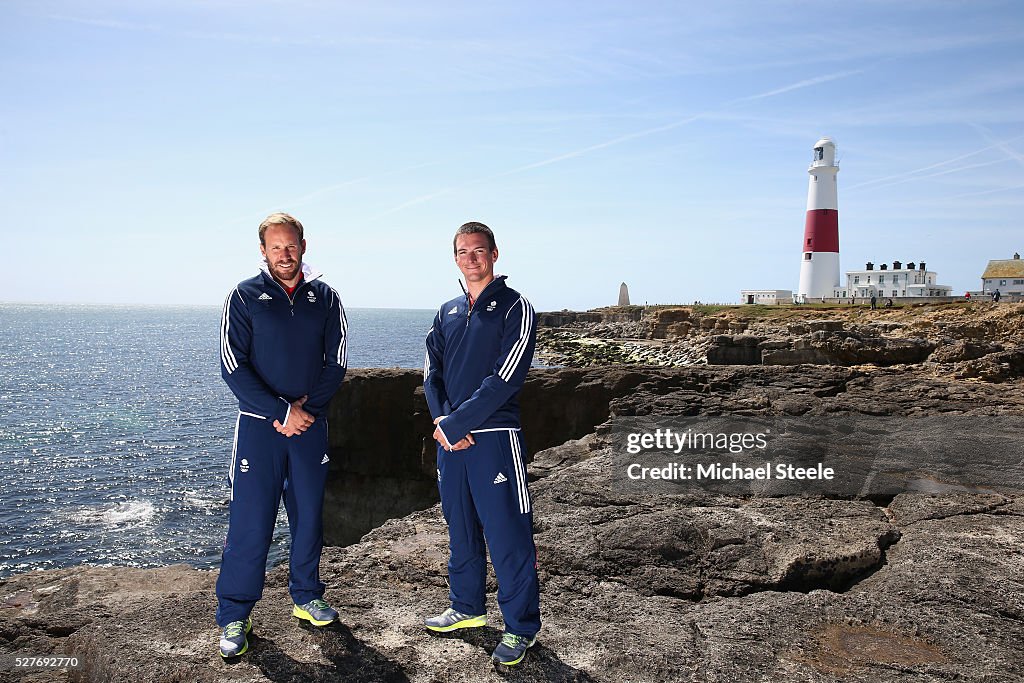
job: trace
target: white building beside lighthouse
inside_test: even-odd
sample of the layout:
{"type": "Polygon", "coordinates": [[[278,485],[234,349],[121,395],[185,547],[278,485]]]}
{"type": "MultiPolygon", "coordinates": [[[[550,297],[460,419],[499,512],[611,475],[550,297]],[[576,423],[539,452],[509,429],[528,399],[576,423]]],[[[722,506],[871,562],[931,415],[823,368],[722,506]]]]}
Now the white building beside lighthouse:
{"type": "Polygon", "coordinates": [[[808,169],[809,183],[800,276],[796,300],[802,302],[812,301],[824,297],[832,297],[840,281],[838,224],[837,174],[839,170],[835,157],[835,143],[826,136],[815,143],[812,163],[808,169]]]}
{"type": "Polygon", "coordinates": [[[904,264],[899,261],[893,261],[891,268],[885,262],[876,267],[874,263],[868,262],[862,270],[846,271],[846,283],[834,290],[832,296],[839,299],[852,298],[889,298],[926,297],[947,297],[952,295],[952,286],[938,284],[938,276],[936,271],[927,270],[925,262],[904,264]]]}

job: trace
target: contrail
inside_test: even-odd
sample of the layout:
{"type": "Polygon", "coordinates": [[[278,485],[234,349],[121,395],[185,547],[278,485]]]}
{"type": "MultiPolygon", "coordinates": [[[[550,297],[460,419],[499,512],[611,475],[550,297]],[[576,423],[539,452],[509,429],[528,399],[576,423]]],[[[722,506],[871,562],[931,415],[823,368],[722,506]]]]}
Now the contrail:
{"type": "Polygon", "coordinates": [[[771,97],[804,88],[862,73],[863,69],[833,73],[799,81],[782,87],[729,101],[719,107],[662,125],[626,134],[608,140],[517,167],[491,175],[441,189],[437,191],[402,203],[373,216],[375,218],[390,214],[402,209],[466,187],[557,163],[632,140],[663,132],[689,124],[704,117],[743,103],[771,97]]]}
{"type": "Polygon", "coordinates": [[[899,178],[903,180],[907,176],[923,172],[974,156],[983,152],[996,148],[1002,148],[999,146],[1024,138],[1024,135],[1020,135],[1005,140],[994,143],[968,153],[913,170],[880,178],[869,180],[846,188],[846,191],[880,183],[899,178]]]}
{"type": "Polygon", "coordinates": [[[1008,143],[1019,138],[1013,138],[1009,140],[999,141],[994,141],[994,137],[989,130],[978,124],[971,124],[971,126],[982,133],[982,135],[996,147],[1005,153],[1010,158],[1024,165],[1024,156],[1009,146],[1008,143]]]}
{"type": "Polygon", "coordinates": [[[1004,163],[1011,159],[1001,158],[999,159],[956,167],[923,175],[917,175],[892,182],[887,187],[913,181],[936,177],[987,166],[1004,163]]]}
{"type": "Polygon", "coordinates": [[[396,212],[408,207],[422,203],[443,195],[473,184],[480,181],[471,181],[461,185],[457,185],[442,189],[404,202],[379,213],[370,216],[368,220],[376,219],[396,212]]]}
{"type": "Polygon", "coordinates": [[[484,179],[487,180],[544,166],[579,156],[637,138],[644,137],[676,128],[696,121],[704,117],[746,102],[762,99],[861,73],[863,70],[854,70],[833,73],[809,79],[802,80],[780,88],[732,100],[717,108],[709,110],[663,125],[623,135],[610,140],[556,156],[548,159],[518,167],[484,179]]]}
{"type": "Polygon", "coordinates": [[[1024,188],[1024,183],[1005,187],[995,188],[987,190],[972,192],[946,197],[947,200],[979,196],[1024,188]]]}
{"type": "Polygon", "coordinates": [[[786,86],[762,93],[737,99],[730,102],[726,106],[743,102],[752,101],[771,97],[788,92],[855,75],[863,73],[864,69],[859,69],[833,73],[800,81],[786,86]]]}
{"type": "MultiPolygon", "coordinates": [[[[332,192],[345,187],[361,183],[378,178],[384,178],[404,173],[421,168],[439,165],[442,161],[433,161],[413,165],[380,174],[372,174],[347,180],[314,190],[300,196],[280,202],[271,207],[259,212],[260,217],[284,207],[290,208],[302,205],[321,195],[332,192]]],[[[244,218],[239,218],[229,223],[233,225],[244,221],[249,221],[252,217],[257,216],[255,212],[244,218]]],[[[419,203],[414,200],[407,204],[419,203]]]]}

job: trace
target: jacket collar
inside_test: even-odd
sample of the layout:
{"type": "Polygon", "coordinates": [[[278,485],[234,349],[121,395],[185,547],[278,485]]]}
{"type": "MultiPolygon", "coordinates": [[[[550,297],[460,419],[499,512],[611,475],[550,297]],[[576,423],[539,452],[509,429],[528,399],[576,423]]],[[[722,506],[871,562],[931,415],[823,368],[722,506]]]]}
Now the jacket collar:
{"type": "MultiPolygon", "coordinates": [[[[506,286],[504,281],[507,279],[507,275],[497,275],[481,292],[477,300],[484,298],[489,294],[506,286]]],[[[468,301],[469,297],[468,290],[460,278],[459,282],[468,301]]]]}
{"type": "MultiPolygon", "coordinates": [[[[310,282],[322,277],[323,274],[305,262],[301,262],[301,271],[303,275],[303,282],[310,282]]],[[[269,268],[266,259],[261,259],[259,267],[262,272],[272,279],[273,277],[269,270],[269,268]]]]}

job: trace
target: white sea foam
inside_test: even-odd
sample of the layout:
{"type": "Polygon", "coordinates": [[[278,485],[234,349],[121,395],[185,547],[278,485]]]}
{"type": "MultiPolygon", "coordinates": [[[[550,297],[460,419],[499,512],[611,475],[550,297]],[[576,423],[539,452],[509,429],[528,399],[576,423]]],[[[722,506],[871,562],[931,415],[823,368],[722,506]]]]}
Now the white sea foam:
{"type": "Polygon", "coordinates": [[[188,490],[183,493],[182,499],[184,503],[195,508],[199,508],[209,514],[216,512],[223,508],[226,504],[227,496],[223,495],[215,496],[208,493],[204,493],[192,490],[188,490]]]}
{"type": "Polygon", "coordinates": [[[131,500],[109,505],[104,505],[93,508],[87,508],[79,511],[75,516],[82,521],[100,524],[106,526],[118,526],[123,527],[140,525],[152,521],[156,514],[156,508],[152,501],[144,500],[131,500]]]}

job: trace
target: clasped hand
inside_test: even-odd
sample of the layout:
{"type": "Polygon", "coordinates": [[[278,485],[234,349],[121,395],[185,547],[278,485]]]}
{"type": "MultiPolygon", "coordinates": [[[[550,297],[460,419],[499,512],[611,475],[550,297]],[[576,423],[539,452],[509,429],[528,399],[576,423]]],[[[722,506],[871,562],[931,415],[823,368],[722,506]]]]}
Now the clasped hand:
{"type": "Polygon", "coordinates": [[[277,431],[287,437],[291,437],[305,432],[314,422],[316,418],[302,408],[308,397],[304,396],[299,399],[291,403],[290,411],[286,419],[286,423],[283,426],[278,419],[274,421],[273,425],[277,431]]]}
{"type": "Polygon", "coordinates": [[[472,434],[467,435],[453,445],[449,443],[439,426],[436,426],[443,418],[443,416],[435,419],[433,422],[435,424],[435,430],[432,437],[447,451],[456,451],[466,449],[475,444],[475,440],[472,434]]]}

